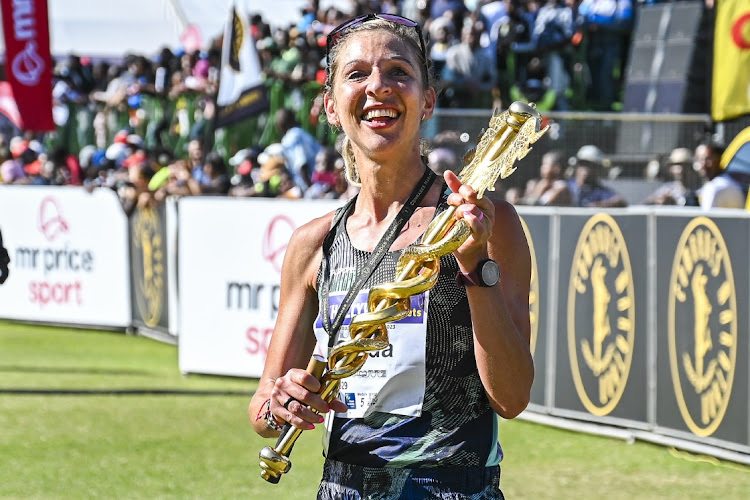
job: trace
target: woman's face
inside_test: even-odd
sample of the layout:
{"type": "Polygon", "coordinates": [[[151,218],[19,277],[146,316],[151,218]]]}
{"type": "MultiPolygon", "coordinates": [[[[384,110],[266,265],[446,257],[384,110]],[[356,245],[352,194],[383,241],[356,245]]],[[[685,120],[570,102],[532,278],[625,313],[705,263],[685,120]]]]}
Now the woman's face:
{"type": "Polygon", "coordinates": [[[422,84],[422,71],[417,58],[407,43],[388,30],[379,29],[355,33],[343,42],[339,49],[331,93],[325,97],[326,112],[330,123],[341,126],[351,140],[354,147],[373,159],[388,152],[399,151],[402,156],[410,147],[419,152],[419,131],[421,120],[431,117],[435,104],[435,91],[431,88],[424,90],[422,84]]]}

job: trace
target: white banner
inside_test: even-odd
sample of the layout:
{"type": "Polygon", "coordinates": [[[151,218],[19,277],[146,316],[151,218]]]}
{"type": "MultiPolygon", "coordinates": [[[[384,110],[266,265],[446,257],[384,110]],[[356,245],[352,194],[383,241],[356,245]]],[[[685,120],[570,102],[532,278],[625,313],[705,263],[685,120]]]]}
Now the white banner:
{"type": "Polygon", "coordinates": [[[210,198],[206,197],[185,197],[178,201],[178,240],[179,352],[179,368],[184,373],[201,373],[253,377],[261,375],[277,314],[281,267],[287,245],[294,230],[305,223],[340,206],[340,202],[210,198]]]}
{"type": "Polygon", "coordinates": [[[125,327],[130,324],[130,292],[127,219],[114,192],[103,188],[89,192],[82,188],[68,187],[0,186],[0,228],[11,259],[9,279],[0,288],[0,318],[45,322],[100,326],[125,327]]]}

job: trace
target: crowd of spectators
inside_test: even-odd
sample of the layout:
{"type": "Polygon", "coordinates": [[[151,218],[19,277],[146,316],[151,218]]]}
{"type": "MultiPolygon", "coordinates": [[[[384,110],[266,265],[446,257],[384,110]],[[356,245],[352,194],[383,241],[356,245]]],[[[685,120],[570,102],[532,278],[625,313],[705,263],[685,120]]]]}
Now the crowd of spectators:
{"type": "MultiPolygon", "coordinates": [[[[664,160],[653,160],[646,168],[645,177],[650,181],[647,185],[658,185],[645,199],[636,199],[635,204],[688,207],[745,209],[750,185],[746,167],[739,169],[723,168],[721,164],[725,148],[715,142],[707,141],[698,144],[694,150],[683,147],[675,148],[664,160]]],[[[567,160],[560,150],[550,150],[542,158],[538,177],[529,180],[523,193],[519,188],[508,188],[504,195],[506,200],[518,205],[593,207],[601,208],[624,207],[628,205],[627,199],[608,182],[613,167],[604,153],[595,145],[584,145],[575,155],[567,160]]]]}
{"type": "MultiPolygon", "coordinates": [[[[53,92],[56,132],[42,136],[10,130],[0,133],[0,184],[107,186],[117,191],[128,214],[137,206],[157,203],[169,195],[217,195],[296,198],[349,198],[356,190],[347,182],[334,131],[324,123],[320,94],[325,78],[325,38],[329,31],[351,16],[372,12],[391,12],[417,20],[424,28],[433,69],[442,87],[438,105],[444,107],[495,109],[516,100],[535,101],[540,110],[596,109],[612,110],[622,89],[619,81],[634,20],[632,0],[375,0],[352,2],[351,12],[307,6],[294,26],[274,26],[255,13],[249,23],[272,104],[270,112],[241,129],[234,142],[212,128],[219,81],[222,39],[219,34],[205,49],[189,52],[164,48],[152,58],[129,54],[120,61],[96,61],[74,55],[56,62],[53,92]]],[[[602,153],[593,145],[580,149],[575,167],[568,167],[559,151],[544,156],[541,176],[525,190],[510,189],[506,198],[517,203],[622,206],[624,201],[600,182],[602,153]]],[[[460,167],[455,151],[456,132],[446,130],[433,138],[430,166],[438,171],[460,167]]]]}

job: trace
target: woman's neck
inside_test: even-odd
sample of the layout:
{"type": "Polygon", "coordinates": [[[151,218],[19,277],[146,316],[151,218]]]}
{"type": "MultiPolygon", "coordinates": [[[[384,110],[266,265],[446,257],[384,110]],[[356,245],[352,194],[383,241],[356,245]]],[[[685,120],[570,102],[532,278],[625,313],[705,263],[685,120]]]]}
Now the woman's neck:
{"type": "Polygon", "coordinates": [[[398,161],[388,165],[372,163],[368,164],[357,163],[362,186],[357,201],[357,211],[363,214],[366,213],[378,221],[391,218],[397,213],[406,202],[424,174],[426,167],[420,158],[408,161],[398,161]]]}

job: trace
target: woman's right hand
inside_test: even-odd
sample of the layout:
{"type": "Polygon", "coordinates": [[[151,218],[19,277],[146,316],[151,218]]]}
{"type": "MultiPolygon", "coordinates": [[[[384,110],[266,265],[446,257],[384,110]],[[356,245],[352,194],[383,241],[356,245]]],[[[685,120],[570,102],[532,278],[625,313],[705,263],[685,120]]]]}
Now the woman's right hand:
{"type": "Polygon", "coordinates": [[[341,413],[347,412],[347,407],[342,401],[335,399],[329,404],[317,394],[321,387],[320,383],[313,375],[302,369],[292,368],[286,374],[275,381],[271,394],[270,411],[280,420],[288,422],[299,429],[306,430],[314,429],[314,424],[324,422],[322,415],[331,410],[341,413]],[[311,408],[317,411],[318,413],[313,412],[311,408]]]}

